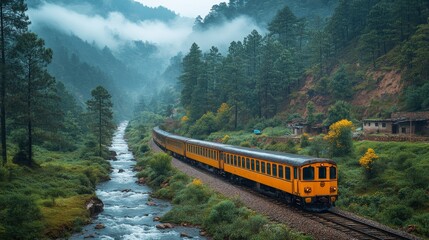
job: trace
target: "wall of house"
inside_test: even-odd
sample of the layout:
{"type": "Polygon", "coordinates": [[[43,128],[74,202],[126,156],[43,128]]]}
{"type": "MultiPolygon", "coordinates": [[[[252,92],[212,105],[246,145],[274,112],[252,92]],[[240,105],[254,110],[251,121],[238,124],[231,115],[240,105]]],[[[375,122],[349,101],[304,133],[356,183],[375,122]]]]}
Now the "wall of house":
{"type": "Polygon", "coordinates": [[[392,123],[390,122],[364,122],[363,129],[364,133],[370,134],[375,133],[392,133],[392,123]]]}

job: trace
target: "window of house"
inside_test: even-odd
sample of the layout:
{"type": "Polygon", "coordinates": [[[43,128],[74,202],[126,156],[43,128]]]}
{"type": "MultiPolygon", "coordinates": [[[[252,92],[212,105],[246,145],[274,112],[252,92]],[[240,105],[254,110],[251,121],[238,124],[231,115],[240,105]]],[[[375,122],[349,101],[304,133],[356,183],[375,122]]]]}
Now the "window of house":
{"type": "Polygon", "coordinates": [[[375,125],[377,128],[379,124],[377,123],[375,123],[375,125]]]}
{"type": "Polygon", "coordinates": [[[406,133],[406,128],[404,127],[401,128],[401,133],[406,133]]]}
{"type": "Polygon", "coordinates": [[[386,123],[382,123],[382,127],[385,128],[386,127],[386,123]]]}

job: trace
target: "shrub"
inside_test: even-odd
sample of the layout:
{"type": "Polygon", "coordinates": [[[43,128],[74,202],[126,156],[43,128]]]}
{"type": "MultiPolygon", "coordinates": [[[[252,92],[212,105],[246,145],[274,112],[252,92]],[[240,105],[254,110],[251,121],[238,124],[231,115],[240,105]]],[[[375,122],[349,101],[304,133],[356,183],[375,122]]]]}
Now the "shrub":
{"type": "Polygon", "coordinates": [[[303,134],[302,135],[300,140],[300,144],[301,148],[304,148],[310,145],[309,136],[309,135],[305,133],[303,134]]]}
{"type": "Polygon", "coordinates": [[[345,156],[351,153],[353,149],[352,134],[353,127],[353,123],[346,119],[344,119],[339,121],[332,124],[329,128],[328,134],[323,138],[331,143],[331,149],[333,156],[345,156]]]}
{"type": "Polygon", "coordinates": [[[35,203],[33,199],[27,196],[19,194],[13,194],[6,196],[0,196],[0,221],[3,225],[4,230],[0,232],[0,239],[39,239],[41,236],[41,232],[43,228],[41,221],[42,217],[39,209],[35,203]]]}
{"type": "Polygon", "coordinates": [[[238,212],[236,207],[234,203],[230,200],[224,200],[215,205],[211,211],[206,221],[205,226],[207,227],[215,225],[222,223],[232,223],[236,217],[238,212]]]}
{"type": "Polygon", "coordinates": [[[385,209],[383,212],[384,219],[389,223],[398,226],[402,226],[407,220],[411,218],[413,214],[413,210],[409,207],[404,206],[400,205],[394,205],[385,209]]]}

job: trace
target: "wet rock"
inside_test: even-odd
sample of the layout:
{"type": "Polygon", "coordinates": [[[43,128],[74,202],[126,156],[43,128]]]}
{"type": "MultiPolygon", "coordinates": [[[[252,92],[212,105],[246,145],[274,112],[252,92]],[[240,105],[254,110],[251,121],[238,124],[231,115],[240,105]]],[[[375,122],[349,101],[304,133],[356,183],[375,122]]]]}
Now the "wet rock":
{"type": "Polygon", "coordinates": [[[90,214],[92,217],[102,212],[104,208],[104,203],[97,197],[92,197],[88,202],[86,205],[86,209],[90,212],[90,214]]]}
{"type": "Polygon", "coordinates": [[[158,204],[152,201],[150,201],[146,203],[146,205],[151,206],[157,206],[158,204]]]}
{"type": "Polygon", "coordinates": [[[200,231],[200,236],[206,236],[207,234],[207,232],[203,230],[200,231]]]}
{"type": "Polygon", "coordinates": [[[121,190],[121,192],[129,192],[133,190],[130,189],[123,189],[125,190],[121,190]]]}
{"type": "Polygon", "coordinates": [[[111,160],[112,160],[116,161],[117,159],[116,155],[117,157],[117,153],[114,151],[110,151],[110,156],[111,160]]]}
{"type": "Polygon", "coordinates": [[[139,184],[145,184],[145,178],[141,177],[143,178],[139,178],[137,182],[139,184]]]}
{"type": "Polygon", "coordinates": [[[180,237],[185,238],[193,238],[193,237],[186,233],[182,232],[180,233],[180,237]]]}
{"type": "Polygon", "coordinates": [[[172,224],[168,223],[165,223],[161,224],[157,224],[156,227],[158,229],[170,229],[174,227],[172,224]]]}
{"type": "Polygon", "coordinates": [[[124,169],[120,169],[119,168],[118,173],[122,173],[126,171],[124,169]]]}
{"type": "Polygon", "coordinates": [[[159,216],[155,216],[153,219],[153,221],[160,221],[161,218],[159,216]]]}
{"type": "Polygon", "coordinates": [[[97,237],[93,234],[89,234],[89,235],[84,236],[85,239],[89,238],[93,238],[97,237]]]}
{"type": "Polygon", "coordinates": [[[104,229],[105,227],[105,225],[100,223],[101,224],[98,224],[93,228],[98,229],[104,229]]]}
{"type": "Polygon", "coordinates": [[[412,232],[416,231],[417,227],[414,225],[408,225],[406,229],[406,230],[408,233],[412,233],[412,232]]]}

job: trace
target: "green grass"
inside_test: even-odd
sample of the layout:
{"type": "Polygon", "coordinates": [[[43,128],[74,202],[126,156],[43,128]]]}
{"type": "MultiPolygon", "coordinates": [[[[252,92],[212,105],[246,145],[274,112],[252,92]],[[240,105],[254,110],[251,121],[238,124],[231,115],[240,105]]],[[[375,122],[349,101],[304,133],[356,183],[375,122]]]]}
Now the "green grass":
{"type": "MultiPolygon", "coordinates": [[[[213,239],[251,239],[255,240],[264,239],[307,239],[309,238],[288,228],[284,225],[271,222],[265,217],[245,207],[242,203],[235,199],[230,199],[216,193],[205,185],[198,179],[192,179],[186,175],[171,167],[171,158],[164,154],[154,154],[148,151],[144,155],[140,154],[136,155],[137,165],[144,169],[136,175],[139,177],[144,177],[148,185],[156,190],[152,195],[154,197],[167,199],[172,201],[173,205],[172,209],[162,217],[161,221],[179,224],[185,223],[200,226],[206,230],[213,239]]],[[[140,127],[132,122],[127,132],[127,138],[133,152],[139,151],[140,144],[146,144],[145,141],[149,137],[140,135],[135,131],[140,127]]],[[[251,133],[240,132],[240,136],[250,141],[257,138],[251,133]]],[[[229,132],[224,132],[211,135],[212,139],[223,138],[229,132]]],[[[235,136],[227,141],[237,141],[241,138],[235,136]]],[[[148,135],[150,131],[146,131],[148,135]]]]}
{"type": "Polygon", "coordinates": [[[89,214],[86,208],[86,202],[95,192],[95,186],[100,182],[109,179],[110,166],[108,162],[98,157],[91,156],[83,158],[81,150],[77,150],[73,152],[54,152],[36,146],[34,158],[37,166],[31,168],[10,163],[4,168],[0,167],[0,238],[5,239],[15,238],[19,239],[52,238],[66,237],[73,231],[79,230],[80,226],[89,221],[89,214]],[[20,198],[25,204],[22,211],[27,212],[31,211],[32,214],[23,214],[19,216],[13,213],[13,205],[8,204],[11,198],[20,198]],[[31,225],[35,227],[17,229],[12,226],[31,225]]]}

